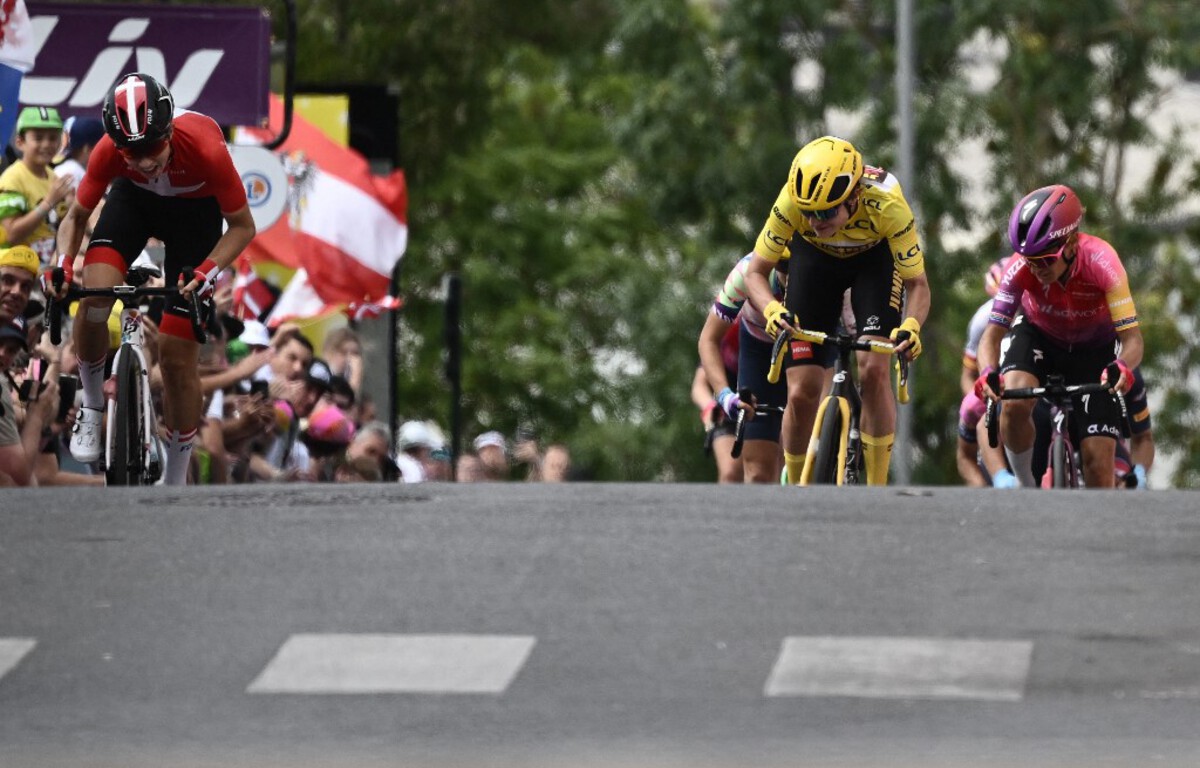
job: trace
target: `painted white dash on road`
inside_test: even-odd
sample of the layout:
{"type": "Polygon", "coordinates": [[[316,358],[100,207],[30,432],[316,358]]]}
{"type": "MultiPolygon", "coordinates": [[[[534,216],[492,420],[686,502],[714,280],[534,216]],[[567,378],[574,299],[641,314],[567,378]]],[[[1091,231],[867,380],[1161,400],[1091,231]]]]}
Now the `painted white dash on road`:
{"type": "Polygon", "coordinates": [[[247,689],[250,693],[352,694],[397,693],[470,694],[502,694],[525,663],[536,641],[532,636],[372,634],[298,634],[290,637],[247,689]]]}
{"type": "Polygon", "coordinates": [[[1020,701],[1023,696],[1032,656],[1032,643],[1027,641],[998,641],[922,638],[872,637],[789,637],[784,640],[781,651],[765,686],[765,696],[953,699],[1020,701]]]}
{"type": "Polygon", "coordinates": [[[36,640],[25,638],[0,638],[0,678],[2,678],[18,664],[36,645],[36,640]]]}

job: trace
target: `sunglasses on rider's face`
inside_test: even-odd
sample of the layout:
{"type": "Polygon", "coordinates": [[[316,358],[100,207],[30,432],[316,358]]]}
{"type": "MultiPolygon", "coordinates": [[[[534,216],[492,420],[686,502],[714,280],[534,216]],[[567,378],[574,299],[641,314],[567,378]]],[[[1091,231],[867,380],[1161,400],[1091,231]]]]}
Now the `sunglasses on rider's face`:
{"type": "Polygon", "coordinates": [[[826,210],[816,211],[802,211],[802,215],[807,219],[819,221],[828,221],[834,219],[838,214],[842,205],[838,205],[826,210]]]}
{"type": "Polygon", "coordinates": [[[149,146],[133,148],[125,147],[118,147],[117,151],[126,160],[134,161],[157,156],[169,145],[169,138],[165,138],[149,146]]]}
{"type": "Polygon", "coordinates": [[[1023,259],[1032,266],[1045,267],[1052,266],[1063,254],[1065,244],[1057,247],[1051,248],[1037,254],[1029,255],[1024,255],[1023,259]]]}

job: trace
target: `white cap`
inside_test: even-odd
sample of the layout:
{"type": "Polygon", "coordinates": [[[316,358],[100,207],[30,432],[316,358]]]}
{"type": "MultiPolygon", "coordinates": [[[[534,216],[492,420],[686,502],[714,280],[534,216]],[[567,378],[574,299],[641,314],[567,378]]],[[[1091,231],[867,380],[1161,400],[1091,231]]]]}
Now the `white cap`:
{"type": "Polygon", "coordinates": [[[490,446],[494,446],[498,447],[507,454],[508,450],[507,442],[502,433],[495,431],[490,431],[482,434],[475,438],[473,445],[477,452],[484,447],[490,446]]]}
{"type": "Polygon", "coordinates": [[[239,340],[250,346],[270,346],[270,335],[266,326],[262,323],[256,320],[245,320],[243,332],[238,336],[239,340]]]}
{"type": "Polygon", "coordinates": [[[403,423],[398,432],[397,445],[400,451],[422,447],[434,450],[444,447],[444,438],[438,428],[426,422],[413,420],[403,423]]]}

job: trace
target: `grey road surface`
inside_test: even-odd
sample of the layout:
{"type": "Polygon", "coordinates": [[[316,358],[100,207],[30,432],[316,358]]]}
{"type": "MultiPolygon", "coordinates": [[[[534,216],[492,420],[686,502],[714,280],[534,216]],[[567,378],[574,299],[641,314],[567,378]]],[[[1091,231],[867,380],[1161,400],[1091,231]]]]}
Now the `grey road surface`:
{"type": "Polygon", "coordinates": [[[657,485],[324,485],[192,489],[0,491],[0,768],[195,766],[199,768],[441,766],[855,767],[862,766],[1200,766],[1200,496],[1185,492],[1005,492],[939,488],[811,489],[657,485]]]}

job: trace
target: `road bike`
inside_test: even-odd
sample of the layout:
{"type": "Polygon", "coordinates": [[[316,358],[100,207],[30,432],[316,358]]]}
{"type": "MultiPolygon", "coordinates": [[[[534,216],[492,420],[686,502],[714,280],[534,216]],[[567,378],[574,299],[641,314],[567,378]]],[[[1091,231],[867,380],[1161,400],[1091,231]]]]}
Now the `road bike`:
{"type": "MultiPolygon", "coordinates": [[[[61,344],[62,306],[83,298],[96,297],[121,299],[124,306],[120,317],[121,342],[112,360],[110,381],[105,385],[106,405],[104,450],[101,459],[108,486],[142,486],[155,484],[162,475],[165,452],[159,436],[149,383],[149,368],[144,351],[143,314],[137,299],[158,297],[171,298],[179,295],[178,287],[147,287],[148,280],[161,276],[161,271],[155,266],[134,266],[127,271],[124,284],[108,288],[86,288],[70,285],[63,300],[48,299],[47,312],[52,344],[61,344]]],[[[189,316],[196,339],[202,343],[206,340],[201,302],[193,291],[190,297],[189,316]]],[[[55,270],[52,278],[55,289],[62,287],[62,270],[55,270]]],[[[192,280],[192,269],[183,269],[184,284],[192,280]]]]}
{"type": "MultiPolygon", "coordinates": [[[[1068,385],[1061,374],[1046,375],[1046,385],[1005,389],[1000,396],[1002,400],[1032,399],[1044,399],[1051,408],[1051,436],[1048,460],[1051,476],[1051,487],[1058,489],[1084,487],[1079,456],[1071,436],[1071,418],[1074,408],[1074,398],[1100,395],[1113,397],[1121,411],[1120,426],[1121,436],[1127,440],[1130,434],[1127,407],[1123,396],[1111,391],[1111,384],[1095,382],[1068,385]]],[[[999,445],[998,401],[988,399],[984,417],[989,445],[994,448],[999,445]]],[[[987,383],[993,392],[1000,392],[1000,373],[994,370],[988,373],[987,383]]],[[[1120,369],[1115,363],[1106,368],[1106,381],[1115,382],[1120,378],[1120,369]]]]}
{"type": "MultiPolygon", "coordinates": [[[[865,479],[865,468],[860,429],[862,402],[858,387],[852,376],[852,351],[863,351],[891,355],[895,354],[895,345],[890,342],[858,338],[845,334],[830,334],[796,328],[791,334],[780,333],[773,346],[768,381],[775,384],[780,377],[787,345],[793,341],[835,345],[837,352],[832,388],[818,408],[800,481],[801,485],[823,484],[854,485],[865,479]]],[[[898,373],[896,387],[898,401],[903,405],[909,402],[908,381],[910,361],[906,355],[897,355],[895,367],[898,373]]]]}

